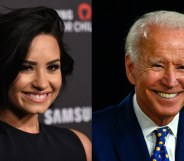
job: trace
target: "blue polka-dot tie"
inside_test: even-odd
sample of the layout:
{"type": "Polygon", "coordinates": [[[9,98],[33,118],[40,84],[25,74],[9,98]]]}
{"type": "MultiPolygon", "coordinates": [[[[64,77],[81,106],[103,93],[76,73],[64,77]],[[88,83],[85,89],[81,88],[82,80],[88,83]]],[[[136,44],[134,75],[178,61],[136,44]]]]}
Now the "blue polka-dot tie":
{"type": "Polygon", "coordinates": [[[162,127],[164,128],[160,128],[153,131],[155,134],[157,139],[155,148],[153,152],[153,155],[151,157],[151,161],[169,161],[169,157],[166,149],[165,142],[167,136],[170,130],[169,127],[162,127]]]}

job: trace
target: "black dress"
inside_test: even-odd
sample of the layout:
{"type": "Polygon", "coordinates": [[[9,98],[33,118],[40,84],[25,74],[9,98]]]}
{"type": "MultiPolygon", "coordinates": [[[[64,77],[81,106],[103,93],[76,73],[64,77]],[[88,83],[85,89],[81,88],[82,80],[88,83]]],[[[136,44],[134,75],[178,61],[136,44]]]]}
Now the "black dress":
{"type": "Polygon", "coordinates": [[[13,127],[6,123],[0,121],[0,161],[86,161],[86,157],[84,149],[82,144],[78,137],[70,130],[68,129],[51,126],[45,125],[41,123],[40,124],[40,133],[36,134],[33,134],[22,131],[13,127]]]}

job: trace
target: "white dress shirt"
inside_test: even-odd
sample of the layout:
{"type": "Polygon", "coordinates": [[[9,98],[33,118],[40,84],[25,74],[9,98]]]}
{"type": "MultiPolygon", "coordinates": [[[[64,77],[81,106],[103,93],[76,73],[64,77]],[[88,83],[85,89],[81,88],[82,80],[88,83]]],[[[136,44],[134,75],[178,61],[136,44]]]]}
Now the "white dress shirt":
{"type": "MultiPolygon", "coordinates": [[[[142,111],[137,103],[136,97],[136,93],[133,98],[133,105],[136,116],[140,125],[146,142],[150,157],[151,157],[152,154],[155,147],[156,141],[156,137],[154,133],[153,132],[155,129],[160,128],[160,127],[153,122],[146,114],[142,111]]],[[[169,156],[170,161],[175,161],[175,153],[176,145],[177,133],[179,117],[179,113],[178,113],[171,122],[167,125],[171,130],[171,131],[168,135],[165,144],[166,144],[166,148],[169,156]]]]}

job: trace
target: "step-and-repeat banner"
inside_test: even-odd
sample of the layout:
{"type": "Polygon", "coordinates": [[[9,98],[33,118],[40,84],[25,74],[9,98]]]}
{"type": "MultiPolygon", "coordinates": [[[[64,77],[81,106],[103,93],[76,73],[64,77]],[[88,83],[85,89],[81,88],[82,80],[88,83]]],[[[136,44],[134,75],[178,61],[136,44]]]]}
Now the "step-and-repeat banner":
{"type": "Polygon", "coordinates": [[[92,118],[91,114],[92,108],[91,94],[92,92],[91,88],[92,84],[91,71],[91,60],[92,51],[91,47],[92,45],[91,41],[92,25],[91,18],[92,20],[92,4],[91,0],[27,0],[1,0],[0,5],[0,11],[3,12],[3,6],[14,8],[26,7],[37,6],[46,6],[55,9],[64,21],[65,23],[65,30],[64,41],[67,45],[68,51],[74,60],[74,70],[71,76],[67,77],[66,87],[61,91],[59,96],[57,100],[52,107],[47,110],[44,114],[40,116],[40,120],[45,124],[76,129],[86,134],[91,139],[91,122],[92,118]]]}

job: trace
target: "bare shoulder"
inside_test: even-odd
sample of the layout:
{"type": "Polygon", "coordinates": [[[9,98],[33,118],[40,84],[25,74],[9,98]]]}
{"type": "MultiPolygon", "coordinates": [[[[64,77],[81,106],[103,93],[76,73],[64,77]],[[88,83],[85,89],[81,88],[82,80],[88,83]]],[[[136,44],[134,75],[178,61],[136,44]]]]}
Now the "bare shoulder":
{"type": "Polygon", "coordinates": [[[71,130],[78,136],[82,143],[84,147],[86,153],[87,161],[92,161],[92,145],[90,139],[85,135],[83,133],[73,129],[69,129],[71,130]]]}

